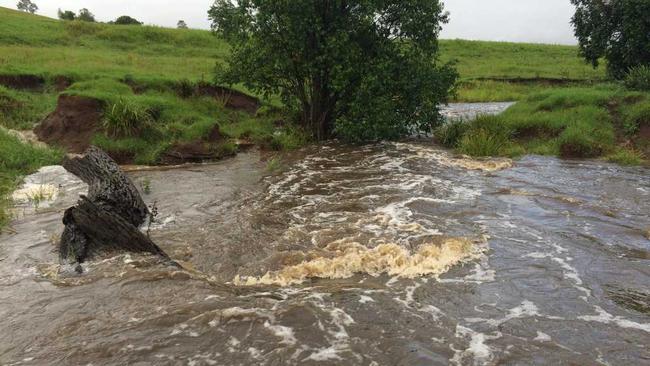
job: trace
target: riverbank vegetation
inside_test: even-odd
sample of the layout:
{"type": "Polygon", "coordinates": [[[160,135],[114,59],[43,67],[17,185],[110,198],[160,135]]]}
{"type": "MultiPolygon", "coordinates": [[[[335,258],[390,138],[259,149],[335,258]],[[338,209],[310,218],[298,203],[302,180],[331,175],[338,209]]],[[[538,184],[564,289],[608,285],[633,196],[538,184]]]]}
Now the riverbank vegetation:
{"type": "Polygon", "coordinates": [[[650,94],[642,92],[628,90],[617,84],[602,84],[594,87],[578,87],[547,90],[530,95],[498,116],[482,116],[472,121],[453,121],[437,129],[435,133],[436,139],[447,147],[456,148],[459,152],[474,156],[519,156],[525,154],[555,155],[567,158],[604,158],[623,164],[641,164],[650,151],[650,94]]]}
{"type": "Polygon", "coordinates": [[[7,224],[10,219],[8,209],[11,204],[9,197],[11,193],[20,182],[23,176],[34,172],[43,166],[56,164],[59,163],[63,155],[62,151],[45,147],[40,147],[24,143],[18,138],[8,132],[4,129],[0,128],[0,230],[7,224]]]}

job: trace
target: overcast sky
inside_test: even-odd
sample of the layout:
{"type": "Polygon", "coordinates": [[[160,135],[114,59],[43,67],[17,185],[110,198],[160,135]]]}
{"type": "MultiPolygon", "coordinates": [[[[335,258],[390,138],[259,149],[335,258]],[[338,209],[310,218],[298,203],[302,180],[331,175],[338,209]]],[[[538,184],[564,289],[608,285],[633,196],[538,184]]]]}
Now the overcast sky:
{"type": "MultiPolygon", "coordinates": [[[[506,41],[548,43],[576,44],[569,22],[573,9],[568,0],[443,0],[451,14],[451,22],[444,27],[443,38],[455,38],[506,41]]],[[[125,14],[132,16],[145,23],[166,26],[175,26],[179,19],[184,19],[191,28],[210,28],[206,12],[214,0],[38,0],[33,0],[39,7],[39,14],[56,18],[57,8],[76,11],[83,7],[87,8],[101,21],[108,21],[125,14]]],[[[0,6],[15,8],[17,0],[0,0],[0,6]]]]}

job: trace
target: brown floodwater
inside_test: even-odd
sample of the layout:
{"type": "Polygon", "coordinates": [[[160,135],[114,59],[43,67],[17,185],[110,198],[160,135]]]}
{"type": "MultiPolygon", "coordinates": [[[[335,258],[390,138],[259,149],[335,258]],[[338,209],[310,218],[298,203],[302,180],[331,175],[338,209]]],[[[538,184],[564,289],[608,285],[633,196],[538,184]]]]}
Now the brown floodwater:
{"type": "MultiPolygon", "coordinates": [[[[600,162],[529,156],[516,161],[497,159],[479,161],[458,157],[425,141],[356,146],[333,144],[309,147],[285,158],[282,171],[271,174],[257,152],[252,151],[218,163],[161,170],[135,170],[128,172],[137,186],[149,188],[143,197],[160,212],[151,227],[151,237],[186,269],[167,267],[149,255],[112,253],[85,264],[82,276],[59,264],[55,243],[62,229],[61,214],[86,190],[83,184],[57,167],[48,167],[29,177],[23,190],[15,194],[17,218],[10,233],[0,236],[0,365],[443,365],[569,365],[641,365],[650,363],[650,170],[600,162]]],[[[461,116],[467,109],[459,106],[453,113],[461,116]]]]}

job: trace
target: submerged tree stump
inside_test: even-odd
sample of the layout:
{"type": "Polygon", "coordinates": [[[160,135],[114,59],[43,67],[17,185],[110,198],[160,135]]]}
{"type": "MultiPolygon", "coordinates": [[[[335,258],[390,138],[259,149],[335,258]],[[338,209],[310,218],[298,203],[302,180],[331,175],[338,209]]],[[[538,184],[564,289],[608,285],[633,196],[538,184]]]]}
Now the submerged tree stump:
{"type": "Polygon", "coordinates": [[[147,252],[158,255],[171,262],[170,257],[138,229],[149,216],[150,212],[133,183],[120,169],[118,165],[107,154],[97,147],[91,146],[84,154],[66,157],[63,164],[64,168],[89,185],[88,196],[82,196],[77,205],[66,210],[63,219],[65,228],[60,241],[59,252],[61,260],[73,263],[82,263],[91,256],[105,252],[116,251],[147,252]]]}

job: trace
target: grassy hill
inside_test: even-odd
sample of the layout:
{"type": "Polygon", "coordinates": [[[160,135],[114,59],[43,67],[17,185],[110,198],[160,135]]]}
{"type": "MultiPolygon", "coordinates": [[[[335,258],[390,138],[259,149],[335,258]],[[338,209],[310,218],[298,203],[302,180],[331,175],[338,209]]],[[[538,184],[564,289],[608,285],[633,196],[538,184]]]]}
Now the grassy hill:
{"type": "MultiPolygon", "coordinates": [[[[65,22],[0,7],[0,73],[38,74],[48,77],[63,75],[78,79],[103,77],[120,78],[128,75],[140,80],[176,80],[184,78],[191,80],[210,80],[215,63],[228,54],[228,46],[208,31],[198,30],[181,30],[147,26],[128,26],[74,22],[65,22]]],[[[462,79],[467,87],[461,89],[458,100],[509,100],[522,97],[537,79],[545,79],[547,84],[559,81],[587,81],[603,79],[603,70],[594,70],[577,57],[577,47],[567,46],[450,40],[441,40],[441,61],[445,62],[455,60],[462,79]],[[477,89],[492,91],[492,95],[476,92],[477,89]],[[514,84],[503,83],[511,79],[514,84]]]]}

